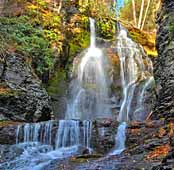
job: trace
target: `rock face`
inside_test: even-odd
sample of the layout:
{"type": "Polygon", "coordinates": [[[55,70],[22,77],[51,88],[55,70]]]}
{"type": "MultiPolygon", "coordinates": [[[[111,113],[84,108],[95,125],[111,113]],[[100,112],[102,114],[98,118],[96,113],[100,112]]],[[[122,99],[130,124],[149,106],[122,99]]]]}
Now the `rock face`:
{"type": "Polygon", "coordinates": [[[159,54],[155,62],[154,67],[154,74],[157,86],[157,100],[153,116],[156,119],[160,118],[164,118],[166,119],[172,117],[174,114],[174,26],[173,22],[174,14],[174,1],[172,0],[163,0],[162,3],[162,8],[159,13],[158,16],[157,21],[158,25],[157,40],[157,49],[159,54]]]}
{"type": "Polygon", "coordinates": [[[32,70],[21,55],[15,54],[7,54],[4,58],[0,60],[0,90],[0,120],[13,120],[17,121],[36,122],[40,121],[49,120],[50,118],[51,109],[49,101],[49,97],[46,91],[41,86],[40,82],[37,78],[32,72],[32,70]]]}

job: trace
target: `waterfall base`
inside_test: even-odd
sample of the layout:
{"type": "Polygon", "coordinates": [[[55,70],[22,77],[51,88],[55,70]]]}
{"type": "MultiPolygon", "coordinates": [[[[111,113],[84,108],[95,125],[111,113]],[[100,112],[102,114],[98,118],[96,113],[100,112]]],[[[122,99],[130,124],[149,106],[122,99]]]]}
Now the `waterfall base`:
{"type": "MultiPolygon", "coordinates": [[[[4,159],[0,164],[0,170],[38,170],[42,169],[53,161],[58,159],[58,160],[77,155],[91,154],[93,150],[97,154],[105,154],[109,152],[114,146],[115,142],[115,136],[119,122],[107,119],[101,119],[103,120],[87,121],[63,120],[59,121],[51,121],[38,123],[28,124],[22,124],[18,126],[9,126],[9,130],[13,129],[13,141],[14,145],[8,146],[8,151],[11,156],[9,150],[13,150],[17,153],[10,159],[4,159]]],[[[8,134],[8,127],[4,127],[8,134]]]]}

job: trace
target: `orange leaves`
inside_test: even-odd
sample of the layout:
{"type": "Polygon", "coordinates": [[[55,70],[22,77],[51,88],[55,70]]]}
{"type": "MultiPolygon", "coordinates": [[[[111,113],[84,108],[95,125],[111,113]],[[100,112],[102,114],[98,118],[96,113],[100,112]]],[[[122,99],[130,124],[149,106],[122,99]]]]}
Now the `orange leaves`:
{"type": "Polygon", "coordinates": [[[174,123],[172,122],[170,122],[169,127],[170,129],[169,136],[172,137],[174,136],[174,123]]]}
{"type": "Polygon", "coordinates": [[[166,134],[166,130],[164,128],[160,128],[159,131],[159,136],[160,138],[164,136],[166,134]]]}
{"type": "Polygon", "coordinates": [[[131,129],[131,133],[134,134],[135,134],[139,135],[141,132],[141,130],[137,128],[138,129],[131,129]]]}
{"type": "Polygon", "coordinates": [[[0,87],[0,94],[5,94],[10,92],[12,90],[8,89],[10,88],[0,87]]]}
{"type": "Polygon", "coordinates": [[[165,144],[167,145],[160,146],[154,149],[154,151],[151,151],[146,157],[148,160],[160,157],[164,157],[167,156],[168,152],[169,152],[170,148],[169,144],[165,144]]]}

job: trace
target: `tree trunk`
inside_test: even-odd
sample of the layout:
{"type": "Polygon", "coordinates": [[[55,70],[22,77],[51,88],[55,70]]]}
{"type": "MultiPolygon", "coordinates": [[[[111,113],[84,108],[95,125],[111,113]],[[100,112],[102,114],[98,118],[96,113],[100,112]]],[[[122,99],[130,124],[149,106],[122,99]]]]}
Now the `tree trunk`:
{"type": "Polygon", "coordinates": [[[135,0],[132,0],[132,4],[133,12],[134,24],[136,28],[137,26],[137,22],[136,15],[136,11],[135,0]]]}
{"type": "Polygon", "coordinates": [[[62,7],[62,0],[60,0],[58,10],[59,15],[62,7]]]}
{"type": "Polygon", "coordinates": [[[151,1],[152,0],[148,0],[148,2],[145,13],[143,21],[141,26],[141,30],[143,30],[144,26],[147,16],[147,15],[151,1]]]}
{"type": "Polygon", "coordinates": [[[142,20],[144,8],[144,0],[142,0],[140,12],[139,17],[138,27],[140,30],[141,26],[142,20]]]}

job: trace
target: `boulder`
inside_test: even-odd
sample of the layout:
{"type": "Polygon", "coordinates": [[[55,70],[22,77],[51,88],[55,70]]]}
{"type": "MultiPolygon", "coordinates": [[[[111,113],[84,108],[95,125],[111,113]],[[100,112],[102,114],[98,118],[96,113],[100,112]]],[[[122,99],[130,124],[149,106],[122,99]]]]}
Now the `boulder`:
{"type": "Polygon", "coordinates": [[[48,120],[50,119],[52,110],[50,104],[50,100],[48,95],[45,89],[41,86],[41,82],[39,80],[34,74],[32,70],[32,68],[30,68],[29,64],[27,64],[24,57],[18,54],[7,54],[4,59],[3,66],[1,62],[2,67],[0,67],[1,72],[0,83],[0,120],[12,120],[16,121],[35,122],[48,120]]]}

